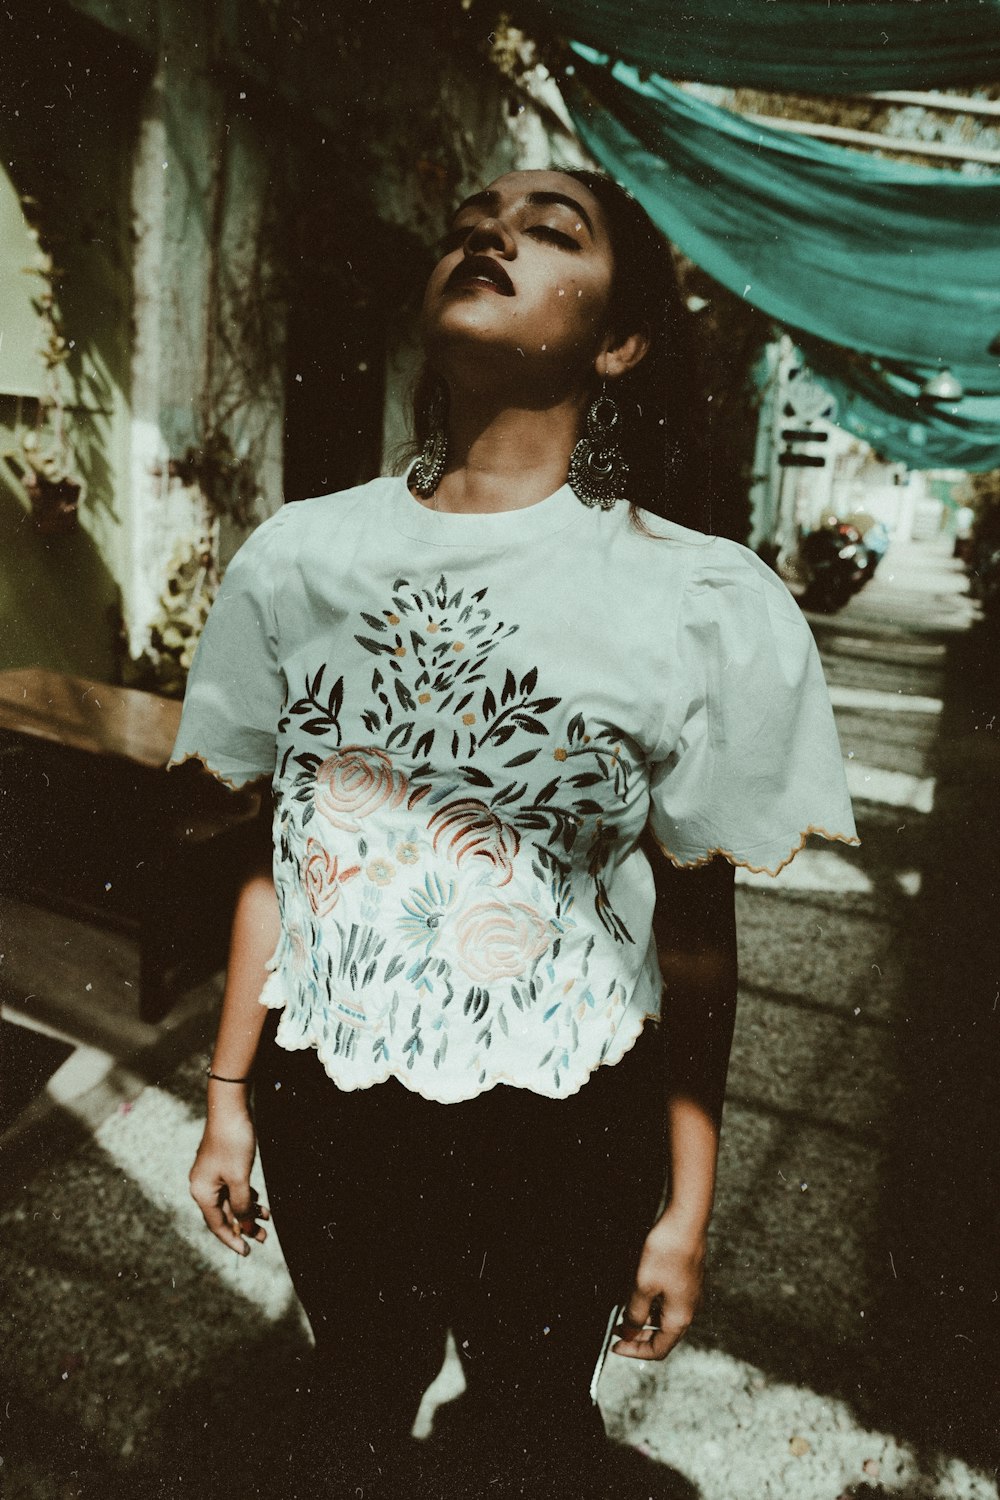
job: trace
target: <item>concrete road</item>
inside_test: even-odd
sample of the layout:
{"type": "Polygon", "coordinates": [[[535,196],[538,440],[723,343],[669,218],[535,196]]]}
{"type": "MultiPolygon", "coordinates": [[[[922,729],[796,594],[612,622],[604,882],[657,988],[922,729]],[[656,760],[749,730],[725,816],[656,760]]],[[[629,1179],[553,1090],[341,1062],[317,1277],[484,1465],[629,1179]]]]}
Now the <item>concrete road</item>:
{"type": "Polygon", "coordinates": [[[997,1496],[1000,1278],[997,1190],[1000,921],[997,841],[1000,774],[1000,655],[966,598],[963,573],[940,542],[890,552],[871,586],[834,618],[810,617],[827,669],[863,845],[859,851],[815,840],[778,879],[749,876],[740,882],[741,1001],[728,1104],[709,1292],[697,1332],[668,1364],[636,1379],[630,1366],[608,1394],[621,1435],[642,1443],[714,1500],[768,1497],[997,1496]]]}
{"type": "MultiPolygon", "coordinates": [[[[608,1361],[601,1403],[614,1434],[652,1460],[634,1493],[690,1500],[996,1499],[998,1366],[997,1077],[1000,977],[997,830],[1000,656],[965,598],[963,576],[940,543],[891,550],[872,585],[837,617],[811,619],[827,667],[863,841],[860,851],[816,841],[776,880],[746,875],[738,885],[743,977],[707,1297],[690,1339],[661,1367],[608,1361]]],[[[186,1194],[186,1174],[200,1131],[201,1074],[218,986],[194,994],[162,1028],[144,1028],[134,1013],[134,956],[122,942],[24,909],[7,913],[0,979],[8,1023],[8,1085],[31,1068],[54,1073],[47,1091],[7,1128],[0,1191],[3,1270],[0,1444],[7,1497],[231,1496],[237,1472],[296,1389],[309,1346],[276,1246],[239,1263],[206,1235],[186,1194]],[[230,1448],[218,1440],[220,1414],[234,1433],[230,1448]]],[[[458,1367],[449,1361],[417,1424],[429,1431],[435,1400],[455,1390],[458,1367]]]]}

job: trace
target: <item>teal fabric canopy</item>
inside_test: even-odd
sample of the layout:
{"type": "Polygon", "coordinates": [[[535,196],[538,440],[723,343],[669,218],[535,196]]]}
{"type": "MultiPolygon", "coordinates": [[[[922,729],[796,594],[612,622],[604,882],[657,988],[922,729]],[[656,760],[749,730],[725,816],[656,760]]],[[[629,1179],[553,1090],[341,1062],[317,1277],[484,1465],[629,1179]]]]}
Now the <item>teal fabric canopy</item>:
{"type": "Polygon", "coordinates": [[[621,62],[608,69],[599,55],[575,43],[575,72],[562,86],[579,135],[597,160],[636,195],[663,231],[710,275],[781,323],[828,343],[861,352],[896,371],[894,376],[872,372],[864,392],[858,388],[865,362],[842,362],[842,374],[830,377],[857,390],[856,399],[899,421],[901,403],[909,403],[927,374],[947,365],[969,393],[955,408],[932,414],[915,407],[906,424],[933,425],[942,452],[957,421],[964,435],[960,446],[975,464],[949,454],[940,461],[978,468],[1000,464],[1000,352],[988,352],[1000,333],[1000,174],[977,177],[882,159],[764,127],[692,96],[656,75],[645,77],[621,62]]]}
{"type": "Polygon", "coordinates": [[[800,337],[798,342],[812,370],[838,400],[837,423],[865,440],[887,460],[904,463],[913,469],[958,468],[973,471],[1000,468],[1000,396],[968,395],[958,402],[944,401],[929,402],[920,396],[925,372],[888,370],[828,344],[800,337]]]}
{"type": "Polygon", "coordinates": [[[921,89],[1000,80],[1000,0],[812,0],[657,0],[528,0],[520,7],[531,21],[668,76],[763,89],[842,94],[866,90],[921,89]]]}

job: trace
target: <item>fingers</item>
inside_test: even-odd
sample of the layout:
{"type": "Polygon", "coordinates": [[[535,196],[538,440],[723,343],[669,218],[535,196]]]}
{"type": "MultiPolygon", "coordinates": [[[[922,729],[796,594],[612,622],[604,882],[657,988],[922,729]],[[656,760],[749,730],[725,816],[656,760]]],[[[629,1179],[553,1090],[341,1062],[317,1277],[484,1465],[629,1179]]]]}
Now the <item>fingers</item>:
{"type": "Polygon", "coordinates": [[[267,1232],[260,1221],[270,1219],[269,1209],[258,1201],[258,1192],[247,1183],[230,1185],[219,1176],[205,1179],[195,1170],[190,1178],[190,1191],[201,1211],[208,1229],[225,1245],[243,1258],[250,1253],[249,1239],[261,1244],[267,1239],[267,1232]]]}
{"type": "Polygon", "coordinates": [[[622,1322],[623,1333],[622,1337],[626,1342],[640,1341],[640,1336],[645,1328],[652,1320],[654,1298],[650,1295],[642,1293],[636,1286],[633,1290],[626,1307],[622,1322]]]}
{"type": "Polygon", "coordinates": [[[244,1241],[227,1200],[217,1198],[207,1203],[197,1198],[207,1226],[212,1233],[225,1245],[239,1255],[249,1254],[249,1248],[244,1241]]]}
{"type": "Polygon", "coordinates": [[[622,1324],[622,1335],[611,1351],[621,1357],[645,1360],[663,1360],[687,1332],[691,1320],[662,1306],[656,1317],[656,1298],[642,1293],[636,1289],[628,1302],[622,1324]]]}
{"type": "Polygon", "coordinates": [[[255,1189],[250,1189],[251,1201],[248,1207],[242,1211],[231,1209],[236,1224],[241,1235],[261,1243],[267,1239],[267,1231],[259,1221],[270,1217],[269,1209],[258,1202],[258,1196],[255,1189]]]}
{"type": "Polygon", "coordinates": [[[249,1254],[250,1247],[244,1243],[245,1239],[251,1239],[261,1244],[267,1239],[267,1232],[259,1220],[269,1218],[269,1210],[256,1202],[256,1191],[252,1190],[253,1199],[245,1210],[237,1210],[233,1205],[233,1200],[231,1195],[221,1204],[229,1229],[238,1236],[240,1245],[239,1254],[249,1254]]]}
{"type": "Polygon", "coordinates": [[[613,1347],[612,1352],[627,1358],[650,1361],[665,1359],[682,1337],[682,1333],[668,1334],[661,1330],[653,1332],[645,1329],[646,1342],[636,1343],[621,1341],[613,1347]]]}

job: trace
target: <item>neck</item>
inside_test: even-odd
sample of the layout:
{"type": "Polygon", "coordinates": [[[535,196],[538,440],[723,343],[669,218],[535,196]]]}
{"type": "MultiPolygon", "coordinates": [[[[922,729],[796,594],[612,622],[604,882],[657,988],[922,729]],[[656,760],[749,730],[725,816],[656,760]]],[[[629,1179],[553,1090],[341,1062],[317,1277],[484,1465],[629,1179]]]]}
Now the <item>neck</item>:
{"type": "Polygon", "coordinates": [[[519,509],[544,499],[565,483],[571,453],[579,435],[584,396],[568,396],[544,408],[508,406],[492,410],[471,399],[457,399],[453,393],[448,425],[449,435],[448,457],[445,472],[435,495],[436,508],[470,513],[519,509]]]}

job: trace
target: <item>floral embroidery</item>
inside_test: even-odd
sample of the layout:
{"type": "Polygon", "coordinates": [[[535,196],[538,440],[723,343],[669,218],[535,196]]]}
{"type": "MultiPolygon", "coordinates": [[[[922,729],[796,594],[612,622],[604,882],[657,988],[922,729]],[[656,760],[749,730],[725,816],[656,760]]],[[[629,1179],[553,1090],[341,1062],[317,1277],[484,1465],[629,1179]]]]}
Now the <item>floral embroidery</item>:
{"type": "Polygon", "coordinates": [[[380,957],[386,942],[372,927],[352,923],[349,933],[343,943],[335,972],[327,980],[327,992],[335,1022],[330,1040],[335,1054],[351,1057],[355,1055],[360,1032],[375,1030],[382,1023],[384,1003],[376,982],[380,957]]]}
{"type": "Polygon", "coordinates": [[[505,978],[521,978],[533,960],[540,958],[552,944],[552,930],[535,910],[523,903],[516,902],[506,906],[498,902],[485,902],[470,908],[460,920],[456,941],[459,965],[468,976],[483,983],[505,978]]]}
{"type": "MultiPolygon", "coordinates": [[[[819,717],[808,725],[822,775],[791,761],[769,809],[779,823],[799,797],[816,796],[849,817],[815,663],[805,660],[809,636],[766,569],[730,543],[669,533],[654,544],[633,537],[624,511],[597,517],[561,493],[546,507],[490,524],[421,516],[399,477],[286,508],[235,565],[199,656],[176,750],[199,752],[230,781],[274,764],[274,874],[284,929],[261,998],[281,1011],[278,1041],[290,1049],[313,1048],[340,1089],[365,1088],[394,1076],[432,1099],[457,1100],[502,1083],[560,1097],[582,1086],[600,1062],[617,1063],[660,1002],[660,984],[650,926],[654,890],[639,843],[647,818],[687,858],[705,817],[729,827],[733,840],[763,838],[768,809],[722,806],[700,774],[703,745],[684,732],[691,713],[704,730],[703,673],[686,648],[766,660],[775,687],[775,723],[816,699],[819,717]],[[663,628],[644,635],[643,618],[654,614],[663,628]],[[595,614],[586,601],[614,601],[595,614]]],[[[739,720],[750,761],[768,756],[752,712],[739,720]]],[[[738,718],[738,673],[713,686],[738,718]]],[[[707,752],[716,768],[717,737],[708,725],[707,752]]],[[[738,789],[740,764],[722,779],[738,789]]]]}
{"type": "Polygon", "coordinates": [[[330,854],[328,850],[314,838],[308,838],[302,869],[302,880],[312,910],[318,916],[327,914],[338,902],[343,884],[358,874],[361,868],[357,865],[340,871],[338,857],[330,854]]]}
{"type": "MultiPolygon", "coordinates": [[[[491,611],[482,604],[487,589],[449,594],[447,581],[442,574],[434,588],[415,589],[406,578],[395,579],[392,609],[379,616],[363,611],[363,621],[383,638],[359,634],[355,638],[362,647],[385,663],[391,673],[388,682],[380,666],[372,671],[372,693],[379,706],[364,710],[361,720],[372,734],[386,729],[385,748],[411,749],[415,759],[430,756],[439,726],[422,724],[415,740],[417,720],[398,716],[429,705],[437,717],[450,710],[462,728],[451,723],[451,757],[472,756],[481,744],[503,745],[518,729],[543,736],[547,731],[541,717],[559,704],[558,697],[534,697],[538,669],[532,668],[519,682],[508,668],[497,704],[497,694],[486,682],[485,668],[498,643],[517,632],[518,627],[492,621],[491,611]],[[483,726],[478,736],[472,729],[481,719],[483,726]],[[478,714],[470,705],[479,701],[478,714]],[[404,631],[412,654],[404,643],[404,631]]],[[[539,752],[536,747],[504,763],[509,766],[529,763],[539,752]]]]}
{"type": "Polygon", "coordinates": [[[351,745],[327,758],[316,767],[314,799],[317,812],[333,825],[347,831],[358,831],[361,821],[383,806],[396,807],[408,791],[407,779],[394,768],[390,756],[384,751],[375,747],[351,745]]]}
{"type": "Polygon", "coordinates": [[[278,729],[279,735],[287,729],[293,716],[301,717],[303,721],[299,727],[306,733],[327,737],[331,732],[336,731],[338,745],[341,737],[339,714],[342,707],[344,688],[343,677],[339,678],[324,700],[319,697],[327,665],[322,664],[312,679],[306,676],[304,692],[288,709],[279,722],[278,729]]]}
{"type": "Polygon", "coordinates": [[[442,846],[459,867],[466,858],[483,859],[499,872],[498,885],[507,885],[513,877],[513,861],[519,849],[520,839],[516,829],[505,823],[483,803],[474,799],[464,799],[440,806],[428,821],[428,830],[433,832],[433,847],[436,853],[442,846]]]}
{"type": "Polygon", "coordinates": [[[297,975],[304,975],[308,968],[310,951],[301,928],[293,924],[288,927],[287,931],[289,955],[292,968],[297,975]]]}
{"type": "Polygon", "coordinates": [[[456,887],[454,881],[443,882],[436,874],[429,874],[425,877],[423,889],[413,889],[401,903],[405,914],[397,924],[411,947],[423,946],[428,955],[439,937],[442,919],[454,901],[456,887]]]}
{"type": "MultiPolygon", "coordinates": [[[[580,1026],[625,1002],[620,980],[589,973],[594,933],[577,933],[577,904],[588,887],[598,920],[618,944],[634,941],[611,903],[607,883],[617,848],[616,812],[629,801],[635,765],[619,729],[605,725],[591,732],[580,712],[558,720],[562,699],[539,690],[539,668],[515,669],[494,655],[519,629],[492,618],[484,589],[451,591],[443,574],[434,587],[416,587],[399,577],[388,609],[361,615],[368,632],[354,638],[374,660],[368,704],[345,704],[342,678],[326,693],[327,665],[305,673],[303,690],[281,721],[289,742],[281,765],[297,767],[290,783],[279,777],[277,804],[282,862],[305,837],[300,876],[310,910],[328,929],[311,948],[301,1023],[320,1029],[323,1046],[337,1056],[354,1057],[363,1037],[375,1063],[415,1067],[423,1054],[438,1069],[454,1047],[474,1048],[474,1058],[515,1037],[530,1014],[547,1055],[537,1063],[558,1080],[580,1042],[580,1026]],[[404,869],[424,863],[423,878],[401,890],[404,869]],[[576,944],[561,979],[555,966],[566,943],[576,944]],[[354,742],[344,746],[342,723],[355,722],[354,742]],[[312,819],[325,837],[309,837],[312,819]],[[358,742],[361,725],[374,742],[358,742]]],[[[289,956],[300,972],[304,939],[289,956]]]]}

